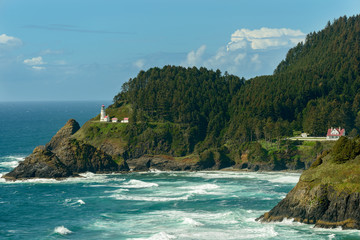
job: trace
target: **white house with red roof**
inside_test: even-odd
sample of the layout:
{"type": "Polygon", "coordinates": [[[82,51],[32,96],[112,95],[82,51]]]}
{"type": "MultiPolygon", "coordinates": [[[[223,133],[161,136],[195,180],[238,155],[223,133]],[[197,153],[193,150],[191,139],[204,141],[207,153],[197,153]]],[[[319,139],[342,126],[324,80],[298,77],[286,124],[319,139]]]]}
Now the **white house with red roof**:
{"type": "Polygon", "coordinates": [[[125,119],[121,120],[121,123],[129,123],[129,118],[123,118],[125,119]]]}
{"type": "Polygon", "coordinates": [[[338,140],[341,136],[345,136],[345,129],[341,129],[341,127],[337,128],[335,128],[331,127],[328,131],[326,137],[327,140],[338,140]]]}

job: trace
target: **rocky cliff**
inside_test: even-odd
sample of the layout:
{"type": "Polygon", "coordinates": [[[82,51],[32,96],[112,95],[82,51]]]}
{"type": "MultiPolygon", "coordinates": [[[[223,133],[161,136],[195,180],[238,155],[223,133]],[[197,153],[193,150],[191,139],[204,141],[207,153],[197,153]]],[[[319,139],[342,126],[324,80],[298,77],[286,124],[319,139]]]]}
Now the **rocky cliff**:
{"type": "Polygon", "coordinates": [[[78,176],[79,173],[83,173],[88,171],[97,173],[123,171],[127,171],[129,170],[126,162],[120,160],[82,141],[72,138],[72,135],[80,128],[78,123],[74,120],[70,119],[45,146],[37,146],[32,153],[12,171],[4,176],[3,177],[8,180],[35,178],[62,178],[72,176],[78,176]]]}
{"type": "Polygon", "coordinates": [[[315,226],[328,228],[341,227],[344,229],[360,229],[360,138],[350,139],[342,137],[335,145],[331,151],[324,152],[309,169],[303,172],[298,183],[288,194],[285,199],[280,202],[270,211],[266,213],[257,220],[264,222],[281,221],[285,218],[294,219],[294,221],[311,224],[315,224],[315,226]]]}

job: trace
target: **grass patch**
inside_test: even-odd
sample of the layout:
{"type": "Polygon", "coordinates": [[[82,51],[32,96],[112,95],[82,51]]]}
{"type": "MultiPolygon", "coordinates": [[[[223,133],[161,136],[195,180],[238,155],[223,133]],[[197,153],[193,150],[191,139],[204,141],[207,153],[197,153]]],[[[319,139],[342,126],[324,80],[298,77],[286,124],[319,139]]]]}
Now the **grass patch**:
{"type": "Polygon", "coordinates": [[[323,163],[315,168],[311,168],[303,172],[300,180],[310,183],[310,186],[313,187],[319,185],[328,185],[333,187],[339,194],[343,192],[347,193],[360,192],[360,157],[342,164],[338,164],[331,161],[331,156],[327,155],[329,156],[324,157],[323,163]]]}
{"type": "Polygon", "coordinates": [[[94,121],[89,121],[83,125],[80,130],[75,133],[74,136],[76,139],[85,141],[86,142],[97,147],[98,147],[103,143],[107,141],[118,145],[123,148],[127,143],[127,142],[123,137],[127,124],[121,123],[110,123],[94,121]]]}
{"type": "Polygon", "coordinates": [[[270,142],[263,140],[259,140],[258,143],[260,143],[262,147],[263,148],[268,151],[271,152],[273,152],[279,150],[278,145],[276,142],[270,142]]]}

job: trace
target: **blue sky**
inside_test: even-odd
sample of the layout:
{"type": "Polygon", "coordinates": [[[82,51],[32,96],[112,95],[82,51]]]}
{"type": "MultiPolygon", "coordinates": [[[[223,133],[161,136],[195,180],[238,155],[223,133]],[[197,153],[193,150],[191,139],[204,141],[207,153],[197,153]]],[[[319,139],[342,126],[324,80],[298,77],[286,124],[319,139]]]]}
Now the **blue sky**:
{"type": "Polygon", "coordinates": [[[92,100],[109,100],[120,91],[122,84],[141,70],[156,66],[173,65],[205,67],[228,72],[247,79],[255,76],[271,74],[276,66],[285,56],[288,49],[294,46],[310,32],[321,30],[328,22],[344,15],[351,16],[360,13],[360,1],[356,0],[270,0],[122,0],[0,0],[0,101],[92,100]]]}

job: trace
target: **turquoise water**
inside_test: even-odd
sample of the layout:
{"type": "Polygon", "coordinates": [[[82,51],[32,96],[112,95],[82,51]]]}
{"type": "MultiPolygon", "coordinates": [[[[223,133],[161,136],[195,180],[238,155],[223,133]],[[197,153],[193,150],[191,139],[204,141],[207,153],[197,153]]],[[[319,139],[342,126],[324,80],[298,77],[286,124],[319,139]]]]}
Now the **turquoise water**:
{"type": "MultiPolygon", "coordinates": [[[[254,220],[275,205],[294,187],[300,175],[296,173],[268,173],[221,171],[187,172],[156,172],[99,175],[90,173],[83,174],[83,178],[70,178],[64,181],[48,180],[34,180],[11,182],[0,181],[0,239],[360,239],[360,231],[343,231],[339,229],[319,229],[309,225],[293,223],[290,219],[280,223],[262,224],[254,220]]],[[[12,124],[0,117],[0,140],[2,145],[0,150],[0,175],[10,171],[37,145],[46,143],[57,130],[71,117],[77,119],[81,124],[98,113],[100,103],[71,103],[66,103],[33,103],[26,107],[18,103],[7,111],[13,114],[30,111],[24,120],[12,124]]],[[[0,112],[2,117],[4,109],[0,103],[0,112]]]]}

